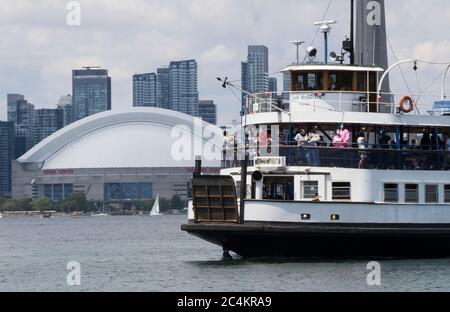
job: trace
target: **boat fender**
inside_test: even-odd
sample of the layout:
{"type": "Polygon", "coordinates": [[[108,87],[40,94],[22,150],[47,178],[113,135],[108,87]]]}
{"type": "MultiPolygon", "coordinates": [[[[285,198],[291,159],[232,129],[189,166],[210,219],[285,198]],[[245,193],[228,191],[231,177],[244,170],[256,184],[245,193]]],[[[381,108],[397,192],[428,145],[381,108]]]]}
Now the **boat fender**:
{"type": "Polygon", "coordinates": [[[413,99],[409,96],[405,96],[401,98],[400,103],[400,110],[405,113],[409,113],[413,111],[414,109],[414,103],[413,99]],[[406,109],[405,107],[405,104],[407,101],[408,105],[406,109]]]}

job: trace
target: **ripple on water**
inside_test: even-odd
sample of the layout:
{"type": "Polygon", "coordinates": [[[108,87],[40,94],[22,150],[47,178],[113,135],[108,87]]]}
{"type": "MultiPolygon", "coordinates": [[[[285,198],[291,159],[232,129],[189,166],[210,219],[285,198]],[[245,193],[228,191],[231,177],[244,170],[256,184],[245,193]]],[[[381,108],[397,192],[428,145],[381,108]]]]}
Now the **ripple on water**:
{"type": "Polygon", "coordinates": [[[450,259],[426,260],[380,260],[382,268],[382,287],[369,287],[366,282],[367,274],[366,266],[369,261],[324,261],[273,259],[221,261],[222,253],[220,248],[182,232],[179,227],[185,220],[185,216],[168,216],[159,218],[139,217],[84,218],[55,218],[51,219],[27,218],[2,218],[0,227],[0,291],[239,291],[446,291],[450,291],[450,259]],[[81,264],[82,276],[82,287],[73,289],[66,285],[66,266],[69,261],[77,261],[81,264]]]}

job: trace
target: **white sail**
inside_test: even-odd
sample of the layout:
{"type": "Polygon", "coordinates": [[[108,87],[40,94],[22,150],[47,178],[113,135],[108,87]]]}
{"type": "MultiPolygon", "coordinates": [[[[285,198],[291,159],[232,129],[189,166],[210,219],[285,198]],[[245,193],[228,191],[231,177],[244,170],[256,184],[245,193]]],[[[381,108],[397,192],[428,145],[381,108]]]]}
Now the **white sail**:
{"type": "Polygon", "coordinates": [[[150,216],[161,216],[162,214],[161,212],[160,214],[159,199],[159,195],[158,195],[155,201],[152,209],[150,213],[150,216]]]}

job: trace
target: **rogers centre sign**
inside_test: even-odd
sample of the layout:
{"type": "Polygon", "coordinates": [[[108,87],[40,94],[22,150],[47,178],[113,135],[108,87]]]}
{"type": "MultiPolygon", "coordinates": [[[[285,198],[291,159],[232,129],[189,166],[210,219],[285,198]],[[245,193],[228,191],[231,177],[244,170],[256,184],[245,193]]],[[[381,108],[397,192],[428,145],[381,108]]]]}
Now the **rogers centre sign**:
{"type": "Polygon", "coordinates": [[[70,175],[74,174],[74,169],[50,169],[48,170],[44,170],[43,174],[46,175],[70,175]]]}

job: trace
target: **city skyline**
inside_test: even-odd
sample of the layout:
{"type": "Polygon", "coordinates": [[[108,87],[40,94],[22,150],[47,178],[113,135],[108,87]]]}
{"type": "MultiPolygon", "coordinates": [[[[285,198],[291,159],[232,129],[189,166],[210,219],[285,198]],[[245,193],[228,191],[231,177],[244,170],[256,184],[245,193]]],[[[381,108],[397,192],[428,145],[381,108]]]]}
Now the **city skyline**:
{"type": "MultiPolygon", "coordinates": [[[[70,70],[88,65],[99,65],[110,70],[110,74],[113,79],[113,110],[132,107],[131,76],[148,68],[157,68],[173,59],[183,59],[196,58],[199,64],[199,92],[203,98],[214,99],[218,106],[219,124],[226,124],[239,116],[240,104],[217,84],[215,77],[226,76],[234,80],[240,80],[240,61],[245,58],[247,45],[264,44],[270,48],[271,72],[278,71],[295,60],[295,48],[288,42],[298,38],[310,43],[316,29],[313,23],[321,19],[328,3],[324,0],[313,3],[306,1],[286,1],[283,6],[283,15],[273,14],[267,17],[264,12],[277,12],[277,1],[269,1],[256,5],[252,2],[216,1],[214,5],[201,1],[192,6],[183,1],[175,1],[165,8],[159,0],[150,3],[135,0],[130,6],[123,3],[112,6],[100,1],[93,3],[81,1],[83,18],[80,26],[72,27],[65,24],[66,4],[50,4],[46,6],[7,4],[0,16],[5,22],[2,28],[5,42],[17,42],[7,45],[13,48],[0,51],[1,61],[0,119],[6,120],[6,93],[26,94],[38,108],[49,108],[57,101],[60,94],[70,93],[70,70]],[[171,27],[173,20],[179,20],[182,27],[171,27]],[[304,18],[300,21],[296,18],[300,9],[304,18]],[[82,45],[86,40],[92,40],[96,44],[82,45]],[[229,20],[240,20],[231,26],[229,20]],[[149,12],[151,18],[141,19],[149,12]],[[98,9],[103,12],[102,16],[97,16],[98,9]],[[46,49],[52,45],[56,49],[46,49]]],[[[397,2],[387,2],[387,22],[390,42],[398,59],[414,57],[445,61],[450,42],[445,36],[433,30],[429,12],[421,11],[422,1],[409,1],[407,6],[397,2]],[[397,12],[402,12],[423,21],[420,26],[409,20],[400,22],[397,12]],[[414,37],[421,37],[425,39],[417,41],[414,37]]],[[[333,27],[330,40],[330,49],[338,50],[340,41],[348,34],[348,15],[347,4],[339,2],[332,5],[326,17],[339,20],[333,27]]],[[[435,68],[422,73],[424,82],[432,80],[437,73],[435,68]]],[[[404,84],[401,77],[391,82],[393,89],[404,84]]],[[[322,38],[318,35],[313,45],[322,50],[322,38]]],[[[435,0],[434,9],[445,6],[445,1],[435,0]]],[[[277,74],[279,91],[282,78],[281,74],[277,74]]],[[[390,60],[392,64],[393,56],[390,50],[390,60]]],[[[443,18],[444,27],[448,20],[443,18]]]]}

